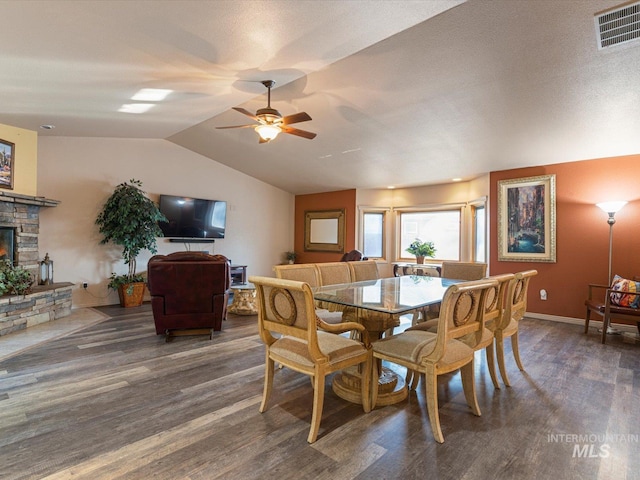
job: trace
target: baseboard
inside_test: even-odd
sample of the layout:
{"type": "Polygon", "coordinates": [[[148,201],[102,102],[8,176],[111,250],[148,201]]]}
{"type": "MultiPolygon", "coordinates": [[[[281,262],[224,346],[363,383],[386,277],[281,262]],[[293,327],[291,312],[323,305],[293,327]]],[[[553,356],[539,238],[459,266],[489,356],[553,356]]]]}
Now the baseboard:
{"type": "MultiPolygon", "coordinates": [[[[538,313],[526,312],[524,317],[552,321],[561,323],[565,323],[577,325],[584,327],[585,322],[585,318],[578,318],[568,317],[538,313]]],[[[622,331],[633,333],[637,333],[637,327],[632,325],[615,323],[615,329],[622,331]]],[[[595,327],[602,328],[603,321],[591,319],[589,323],[590,327],[595,327]]]]}

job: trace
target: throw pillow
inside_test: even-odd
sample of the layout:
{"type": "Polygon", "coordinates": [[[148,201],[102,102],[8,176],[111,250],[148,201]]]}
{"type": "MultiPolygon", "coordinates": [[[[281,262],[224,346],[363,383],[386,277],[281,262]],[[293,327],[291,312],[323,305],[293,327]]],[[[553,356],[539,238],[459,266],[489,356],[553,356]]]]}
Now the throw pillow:
{"type": "Polygon", "coordinates": [[[611,287],[613,291],[610,294],[610,300],[611,304],[623,307],[640,308],[640,282],[629,280],[616,275],[615,274],[611,287]],[[627,293],[622,293],[622,291],[627,292],[638,292],[638,295],[634,295],[627,293]]]}

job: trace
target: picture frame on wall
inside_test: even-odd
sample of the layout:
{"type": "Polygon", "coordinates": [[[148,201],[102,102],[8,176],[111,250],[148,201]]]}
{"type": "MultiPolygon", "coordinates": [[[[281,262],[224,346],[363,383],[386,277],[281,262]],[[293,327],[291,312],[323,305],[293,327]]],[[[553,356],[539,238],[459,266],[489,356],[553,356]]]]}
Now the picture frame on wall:
{"type": "Polygon", "coordinates": [[[540,176],[498,181],[498,261],[504,261],[556,263],[556,212],[555,175],[540,176]]]}
{"type": "Polygon", "coordinates": [[[0,188],[9,189],[14,189],[14,169],[15,143],[0,139],[0,188]]]}

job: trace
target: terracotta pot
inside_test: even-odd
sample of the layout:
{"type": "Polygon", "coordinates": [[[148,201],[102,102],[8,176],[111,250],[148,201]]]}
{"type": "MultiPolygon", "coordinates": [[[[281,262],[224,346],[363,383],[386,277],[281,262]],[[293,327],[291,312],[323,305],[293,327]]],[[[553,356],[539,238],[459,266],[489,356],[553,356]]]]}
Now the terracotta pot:
{"type": "Polygon", "coordinates": [[[118,292],[121,306],[126,308],[131,307],[137,307],[142,305],[143,301],[145,286],[145,282],[134,282],[136,283],[124,284],[118,287],[118,292]]]}
{"type": "Polygon", "coordinates": [[[423,256],[416,256],[416,263],[419,264],[424,264],[424,261],[425,257],[423,256]]]}

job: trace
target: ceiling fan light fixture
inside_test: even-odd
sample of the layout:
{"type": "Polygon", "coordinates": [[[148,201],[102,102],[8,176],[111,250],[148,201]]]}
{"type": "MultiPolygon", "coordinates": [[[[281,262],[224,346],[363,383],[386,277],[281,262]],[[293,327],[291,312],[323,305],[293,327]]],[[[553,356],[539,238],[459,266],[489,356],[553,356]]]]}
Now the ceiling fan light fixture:
{"type": "Polygon", "coordinates": [[[276,138],[279,133],[281,132],[281,128],[276,125],[268,124],[263,124],[255,127],[255,131],[259,134],[262,139],[266,141],[270,141],[276,138]]]}

